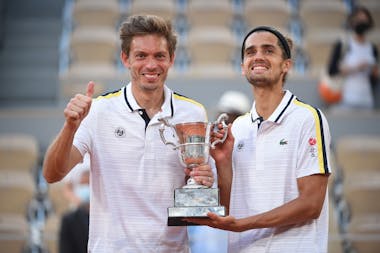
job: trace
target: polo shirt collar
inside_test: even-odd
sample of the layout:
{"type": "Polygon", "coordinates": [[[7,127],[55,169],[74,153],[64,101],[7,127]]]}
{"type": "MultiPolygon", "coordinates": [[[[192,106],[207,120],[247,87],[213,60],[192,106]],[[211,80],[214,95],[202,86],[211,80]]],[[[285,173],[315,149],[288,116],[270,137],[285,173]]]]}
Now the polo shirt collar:
{"type": "MultiPolygon", "coordinates": [[[[161,108],[162,111],[161,114],[164,117],[172,117],[174,112],[173,105],[173,95],[171,90],[165,85],[164,88],[164,102],[161,108]]],[[[140,107],[132,93],[132,86],[131,81],[124,89],[124,95],[125,101],[130,112],[140,111],[138,110],[145,109],[140,107]]]]}
{"type": "MultiPolygon", "coordinates": [[[[285,90],[285,94],[282,99],[280,103],[275,110],[267,120],[267,121],[271,121],[276,123],[280,123],[286,110],[288,109],[291,102],[295,97],[289,90],[285,90]]],[[[256,103],[254,100],[253,106],[251,112],[251,119],[253,123],[259,119],[260,117],[261,116],[257,113],[255,105],[256,103]]]]}
{"type": "Polygon", "coordinates": [[[174,112],[173,103],[173,92],[166,86],[164,86],[164,102],[161,108],[162,111],[161,112],[160,117],[173,117],[174,112]]]}

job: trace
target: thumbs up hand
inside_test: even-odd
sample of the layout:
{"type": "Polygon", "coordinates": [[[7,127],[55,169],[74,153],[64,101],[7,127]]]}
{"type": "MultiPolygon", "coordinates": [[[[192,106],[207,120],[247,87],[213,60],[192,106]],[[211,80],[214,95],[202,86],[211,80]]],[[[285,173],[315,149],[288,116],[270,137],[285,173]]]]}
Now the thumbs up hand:
{"type": "Polygon", "coordinates": [[[91,98],[92,99],[94,93],[95,83],[92,81],[90,81],[87,86],[86,96],[91,98]]]}
{"type": "Polygon", "coordinates": [[[87,115],[90,109],[94,92],[95,83],[92,81],[90,81],[87,86],[87,88],[86,95],[82,94],[76,94],[69,102],[66,106],[66,107],[64,111],[64,115],[66,119],[66,123],[72,127],[76,129],[77,129],[82,121],[87,115]]]}

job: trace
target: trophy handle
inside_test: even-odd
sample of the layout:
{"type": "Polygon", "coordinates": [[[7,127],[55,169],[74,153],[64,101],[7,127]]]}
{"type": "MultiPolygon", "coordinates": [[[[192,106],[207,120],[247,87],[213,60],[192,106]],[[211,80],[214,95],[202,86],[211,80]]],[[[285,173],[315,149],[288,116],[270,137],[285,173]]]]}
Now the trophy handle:
{"type": "Polygon", "coordinates": [[[223,127],[224,131],[224,136],[220,139],[218,139],[211,143],[211,148],[214,149],[217,144],[222,143],[226,140],[228,131],[227,132],[228,126],[226,123],[227,118],[228,120],[228,115],[226,113],[222,113],[217,119],[214,123],[214,127],[215,126],[213,130],[215,131],[215,128],[221,123],[223,127]]]}
{"type": "Polygon", "coordinates": [[[165,145],[170,145],[174,147],[175,150],[177,147],[178,146],[174,143],[166,140],[165,136],[164,135],[165,127],[171,127],[175,132],[175,130],[174,126],[169,123],[168,122],[167,120],[163,118],[159,118],[158,121],[162,122],[162,123],[159,130],[160,136],[162,140],[165,145]]]}

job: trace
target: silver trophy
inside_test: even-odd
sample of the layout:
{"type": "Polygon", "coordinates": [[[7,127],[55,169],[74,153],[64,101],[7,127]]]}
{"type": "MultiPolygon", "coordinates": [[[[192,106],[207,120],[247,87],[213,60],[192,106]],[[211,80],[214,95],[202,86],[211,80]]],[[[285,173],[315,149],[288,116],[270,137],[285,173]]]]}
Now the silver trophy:
{"type": "MultiPolygon", "coordinates": [[[[162,123],[159,130],[161,138],[165,145],[172,145],[173,149],[178,151],[180,163],[185,167],[191,169],[200,165],[208,163],[210,148],[214,148],[219,143],[223,143],[227,136],[227,126],[225,122],[228,116],[223,112],[215,122],[193,122],[181,123],[173,125],[169,123],[167,119],[161,118],[158,120],[162,123]],[[211,133],[218,131],[218,124],[222,124],[225,131],[223,138],[215,140],[211,142],[211,133]],[[168,141],[165,136],[165,132],[169,127],[174,133],[175,141],[168,141]]],[[[221,216],[225,216],[225,207],[220,205],[218,188],[212,188],[199,184],[191,177],[190,177],[182,188],[175,189],[174,194],[174,207],[168,207],[168,226],[196,225],[183,221],[183,218],[207,218],[207,212],[214,212],[221,216]]]]}

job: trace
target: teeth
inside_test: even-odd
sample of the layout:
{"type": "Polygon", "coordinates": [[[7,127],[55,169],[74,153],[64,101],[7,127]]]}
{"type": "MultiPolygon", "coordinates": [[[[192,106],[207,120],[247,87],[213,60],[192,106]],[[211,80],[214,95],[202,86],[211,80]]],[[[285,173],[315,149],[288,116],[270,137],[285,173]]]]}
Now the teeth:
{"type": "Polygon", "coordinates": [[[265,70],[266,68],[261,66],[257,66],[252,69],[256,70],[265,70]]]}
{"type": "Polygon", "coordinates": [[[145,77],[150,78],[154,78],[158,76],[158,74],[145,74],[144,73],[145,77]]]}

